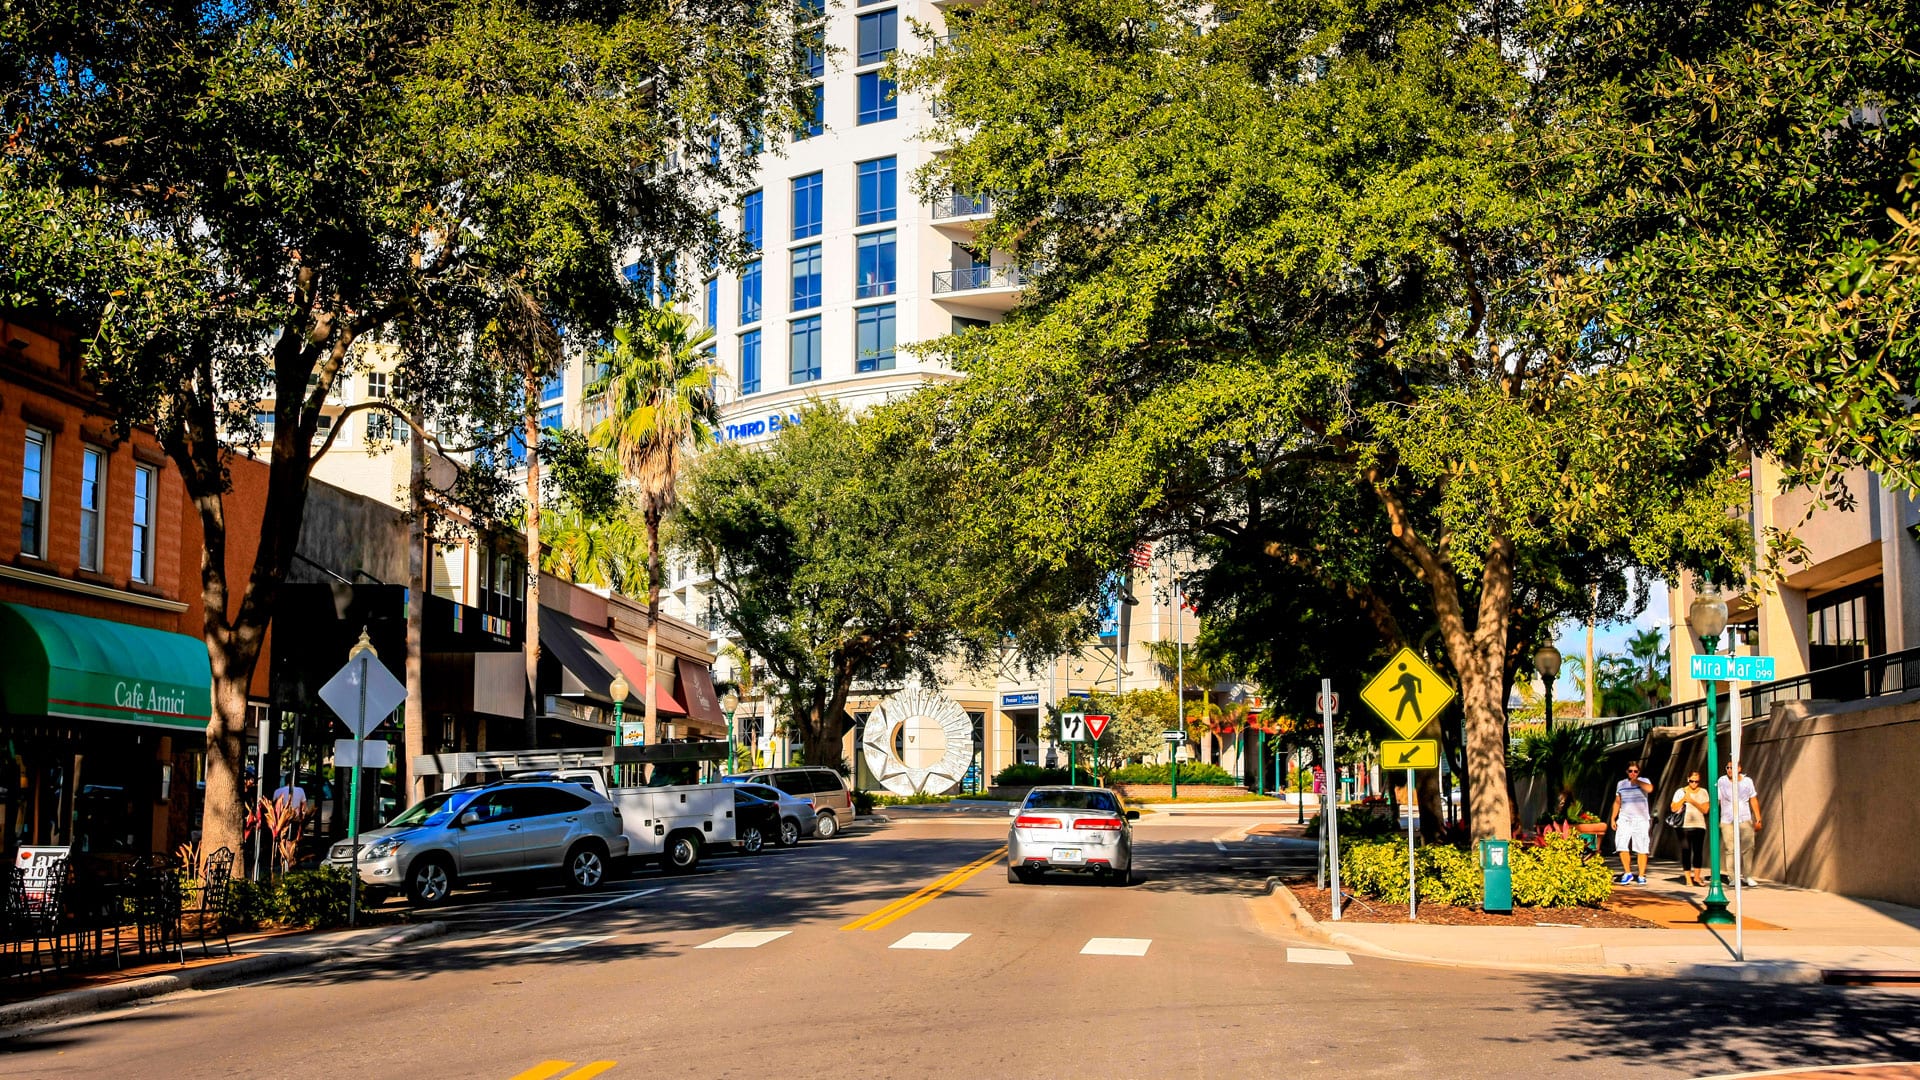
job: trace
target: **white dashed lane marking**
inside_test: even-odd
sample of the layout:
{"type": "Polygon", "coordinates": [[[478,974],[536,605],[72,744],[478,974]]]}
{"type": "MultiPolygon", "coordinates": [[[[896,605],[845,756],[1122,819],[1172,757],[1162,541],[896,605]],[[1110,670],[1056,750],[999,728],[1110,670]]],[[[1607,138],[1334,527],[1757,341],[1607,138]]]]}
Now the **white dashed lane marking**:
{"type": "Polygon", "coordinates": [[[967,933],[948,933],[916,932],[909,934],[892,944],[889,948],[896,949],[945,951],[954,949],[971,935],[967,933]]]}
{"type": "Polygon", "coordinates": [[[1352,962],[1347,953],[1335,950],[1290,947],[1287,951],[1288,962],[1293,963],[1350,966],[1352,962]]]}
{"type": "Polygon", "coordinates": [[[756,948],[788,935],[791,931],[742,931],[729,934],[695,947],[699,949],[747,949],[756,948]]]}
{"type": "Polygon", "coordinates": [[[1080,952],[1081,955],[1132,956],[1136,957],[1145,955],[1151,943],[1151,939],[1120,938],[1109,938],[1097,937],[1089,940],[1080,952]]]}

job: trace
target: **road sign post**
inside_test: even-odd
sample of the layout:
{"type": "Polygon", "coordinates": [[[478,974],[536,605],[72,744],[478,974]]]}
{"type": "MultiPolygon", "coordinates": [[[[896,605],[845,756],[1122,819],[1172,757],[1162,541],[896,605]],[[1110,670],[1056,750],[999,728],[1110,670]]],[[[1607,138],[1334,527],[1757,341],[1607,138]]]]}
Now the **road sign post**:
{"type": "Polygon", "coordinates": [[[1439,740],[1419,739],[1421,733],[1456,696],[1455,689],[1413,651],[1404,647],[1365,685],[1361,697],[1403,740],[1381,742],[1381,760],[1384,767],[1405,768],[1409,883],[1409,921],[1417,919],[1415,815],[1418,811],[1416,770],[1439,767],[1439,740]]]}
{"type": "MultiPolygon", "coordinates": [[[[1336,801],[1332,794],[1334,783],[1322,783],[1322,821],[1327,840],[1330,891],[1330,910],[1333,921],[1341,920],[1341,899],[1336,801]]],[[[1332,720],[1335,703],[1330,679],[1323,679],[1320,696],[1323,731],[1324,766],[1334,778],[1338,776],[1334,766],[1334,738],[1332,720]]]]}
{"type": "Polygon", "coordinates": [[[349,926],[356,925],[359,887],[359,817],[361,794],[360,787],[366,735],[388,717],[406,698],[406,689],[379,660],[365,628],[348,655],[348,663],[319,690],[320,697],[354,733],[348,820],[352,852],[349,894],[349,926]]]}

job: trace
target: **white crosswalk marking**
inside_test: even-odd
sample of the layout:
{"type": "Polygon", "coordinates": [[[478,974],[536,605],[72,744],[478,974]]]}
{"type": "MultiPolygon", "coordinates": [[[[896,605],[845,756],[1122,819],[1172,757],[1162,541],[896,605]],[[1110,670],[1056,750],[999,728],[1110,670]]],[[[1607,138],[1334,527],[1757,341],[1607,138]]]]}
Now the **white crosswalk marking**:
{"type": "Polygon", "coordinates": [[[756,948],[788,935],[791,931],[742,931],[732,933],[697,946],[698,949],[745,949],[756,948]]]}
{"type": "Polygon", "coordinates": [[[950,933],[916,932],[907,935],[891,945],[890,949],[902,949],[943,951],[952,950],[972,935],[965,933],[950,933]]]}
{"type": "Polygon", "coordinates": [[[1352,962],[1347,953],[1335,950],[1290,947],[1287,951],[1288,962],[1293,963],[1350,966],[1352,962]]]}
{"type": "Polygon", "coordinates": [[[1144,956],[1151,943],[1151,939],[1095,937],[1089,940],[1080,952],[1081,955],[1144,956]]]}
{"type": "Polygon", "coordinates": [[[606,940],[613,935],[602,935],[593,937],[565,937],[537,943],[511,950],[514,954],[547,954],[563,952],[606,940]]]}

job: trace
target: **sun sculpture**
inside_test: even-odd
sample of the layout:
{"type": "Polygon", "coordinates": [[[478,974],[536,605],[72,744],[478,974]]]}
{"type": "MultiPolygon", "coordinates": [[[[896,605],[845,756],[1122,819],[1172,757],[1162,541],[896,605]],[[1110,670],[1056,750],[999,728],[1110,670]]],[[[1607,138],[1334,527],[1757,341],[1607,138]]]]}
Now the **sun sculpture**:
{"type": "Polygon", "coordinates": [[[956,702],[931,690],[911,688],[886,698],[867,718],[861,743],[868,771],[895,794],[945,794],[957,789],[973,761],[973,721],[956,702]]]}

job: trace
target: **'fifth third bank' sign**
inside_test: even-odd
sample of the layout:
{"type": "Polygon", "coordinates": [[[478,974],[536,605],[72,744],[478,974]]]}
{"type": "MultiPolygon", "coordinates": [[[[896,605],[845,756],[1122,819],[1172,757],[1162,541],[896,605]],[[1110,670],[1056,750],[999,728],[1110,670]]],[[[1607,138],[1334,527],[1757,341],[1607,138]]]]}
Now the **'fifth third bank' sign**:
{"type": "Polygon", "coordinates": [[[1770,682],[1776,679],[1775,657],[1764,656],[1690,655],[1690,677],[1697,681],[1713,681],[1770,682]]]}

